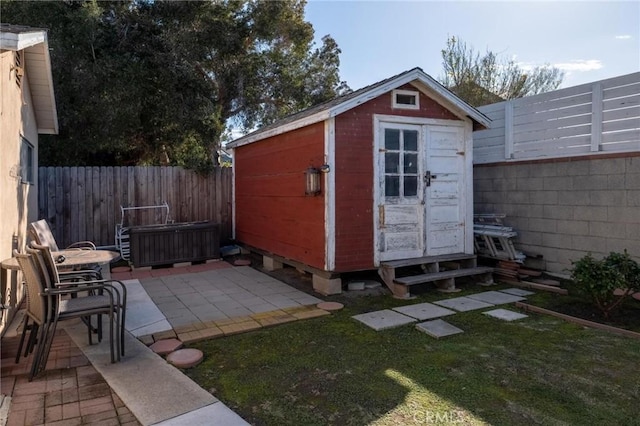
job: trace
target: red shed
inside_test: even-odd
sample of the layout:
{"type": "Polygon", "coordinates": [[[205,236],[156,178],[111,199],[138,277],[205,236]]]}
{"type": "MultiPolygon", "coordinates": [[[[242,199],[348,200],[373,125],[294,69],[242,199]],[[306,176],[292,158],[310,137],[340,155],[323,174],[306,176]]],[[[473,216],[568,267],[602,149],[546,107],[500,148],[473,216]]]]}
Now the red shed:
{"type": "Polygon", "coordinates": [[[313,273],[314,289],[324,294],[341,292],[340,273],[378,269],[397,297],[408,296],[407,284],[394,282],[394,268],[411,264],[441,270],[439,263],[471,258],[474,268],[472,177],[472,130],[489,127],[490,119],[457,97],[420,69],[414,69],[293,115],[238,139],[226,146],[233,149],[234,185],[234,233],[236,241],[264,256],[265,267],[272,269],[288,264],[313,273]],[[306,188],[316,180],[320,188],[306,188]]]}

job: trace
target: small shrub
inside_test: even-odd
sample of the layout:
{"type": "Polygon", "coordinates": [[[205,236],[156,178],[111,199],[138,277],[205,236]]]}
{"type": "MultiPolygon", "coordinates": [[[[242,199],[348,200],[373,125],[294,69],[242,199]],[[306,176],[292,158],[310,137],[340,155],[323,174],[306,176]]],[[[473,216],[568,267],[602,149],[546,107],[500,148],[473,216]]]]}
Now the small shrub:
{"type": "Polygon", "coordinates": [[[623,254],[611,252],[605,259],[598,260],[588,254],[579,260],[572,263],[573,267],[571,272],[572,278],[578,286],[580,293],[591,299],[594,304],[602,313],[605,318],[609,318],[612,311],[619,307],[627,296],[640,289],[640,265],[631,259],[626,250],[623,254]],[[613,293],[616,289],[624,290],[620,296],[613,293]]]}
{"type": "Polygon", "coordinates": [[[629,255],[626,249],[623,253],[616,253],[612,252],[603,260],[606,266],[616,269],[622,274],[625,283],[624,287],[620,288],[631,290],[631,292],[640,291],[640,265],[629,256],[629,255]]]}

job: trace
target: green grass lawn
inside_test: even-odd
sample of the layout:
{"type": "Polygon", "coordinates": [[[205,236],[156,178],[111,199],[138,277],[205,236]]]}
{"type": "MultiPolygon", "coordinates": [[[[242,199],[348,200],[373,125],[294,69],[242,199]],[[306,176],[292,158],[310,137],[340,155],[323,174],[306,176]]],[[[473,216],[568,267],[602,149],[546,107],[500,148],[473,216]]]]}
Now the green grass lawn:
{"type": "MultiPolygon", "coordinates": [[[[640,424],[640,341],[616,336],[566,323],[558,319],[534,314],[516,322],[506,322],[483,315],[478,311],[456,314],[445,319],[466,332],[438,340],[416,330],[413,325],[377,332],[352,319],[355,314],[448,297],[435,292],[429,292],[412,301],[398,301],[388,296],[338,297],[347,307],[329,316],[291,323],[240,335],[191,344],[206,353],[203,363],[187,371],[188,375],[251,423],[258,425],[350,425],[487,424],[590,424],[625,425],[640,424]]],[[[481,292],[483,288],[470,285],[468,292],[481,292]]]]}

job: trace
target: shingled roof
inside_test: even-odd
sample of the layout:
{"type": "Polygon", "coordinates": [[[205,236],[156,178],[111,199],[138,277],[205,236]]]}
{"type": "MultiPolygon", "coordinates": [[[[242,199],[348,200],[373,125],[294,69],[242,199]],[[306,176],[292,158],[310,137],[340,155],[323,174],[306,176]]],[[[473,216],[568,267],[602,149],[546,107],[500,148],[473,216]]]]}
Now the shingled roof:
{"type": "Polygon", "coordinates": [[[435,98],[443,101],[451,105],[453,112],[457,112],[461,115],[469,117],[476,125],[482,128],[490,127],[491,120],[481,112],[469,105],[420,69],[417,67],[401,73],[355,91],[335,98],[286,117],[237,139],[225,146],[229,148],[234,148],[251,143],[334,117],[385,93],[409,83],[413,83],[422,91],[435,98]]]}

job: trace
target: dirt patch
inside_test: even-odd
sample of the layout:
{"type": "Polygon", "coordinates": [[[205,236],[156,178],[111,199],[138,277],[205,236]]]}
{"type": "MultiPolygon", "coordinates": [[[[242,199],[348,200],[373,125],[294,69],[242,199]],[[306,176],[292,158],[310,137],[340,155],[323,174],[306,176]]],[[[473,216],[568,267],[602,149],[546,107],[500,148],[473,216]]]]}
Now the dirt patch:
{"type": "Polygon", "coordinates": [[[561,286],[569,290],[569,295],[561,295],[539,292],[534,296],[528,298],[532,304],[564,314],[583,319],[625,329],[640,332],[640,301],[628,297],[622,305],[616,310],[611,313],[609,318],[605,318],[601,312],[590,301],[579,295],[575,285],[570,281],[563,281],[561,286]]]}

